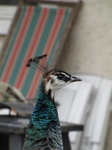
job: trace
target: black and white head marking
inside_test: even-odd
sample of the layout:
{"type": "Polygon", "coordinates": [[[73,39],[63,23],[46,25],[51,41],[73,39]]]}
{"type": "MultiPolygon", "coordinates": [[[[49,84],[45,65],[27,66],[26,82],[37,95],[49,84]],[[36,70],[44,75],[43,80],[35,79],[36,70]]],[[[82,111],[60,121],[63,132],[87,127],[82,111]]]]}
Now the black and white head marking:
{"type": "Polygon", "coordinates": [[[29,67],[31,67],[35,69],[35,70],[39,69],[43,74],[43,82],[45,89],[46,94],[50,92],[49,91],[51,92],[51,96],[53,99],[54,95],[54,92],[59,89],[72,82],[81,81],[80,79],[71,75],[64,71],[56,69],[57,68],[50,70],[48,70],[48,68],[46,58],[47,54],[44,54],[44,55],[32,58],[29,59],[26,66],[29,67]]]}

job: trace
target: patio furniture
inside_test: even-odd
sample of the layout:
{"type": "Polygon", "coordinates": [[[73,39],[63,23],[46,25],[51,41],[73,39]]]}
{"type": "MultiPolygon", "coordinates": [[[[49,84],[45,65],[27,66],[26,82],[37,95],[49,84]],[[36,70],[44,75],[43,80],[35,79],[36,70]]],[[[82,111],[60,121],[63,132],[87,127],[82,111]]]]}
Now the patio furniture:
{"type": "Polygon", "coordinates": [[[87,150],[103,150],[105,146],[106,139],[109,125],[109,121],[112,109],[112,80],[106,78],[101,76],[98,76],[90,74],[80,74],[78,75],[83,81],[84,79],[87,83],[91,83],[93,87],[92,93],[90,101],[89,106],[88,116],[86,120],[86,123],[84,124],[85,128],[84,133],[83,131],[82,141],[80,145],[80,150],[86,149],[87,150]]]}
{"type": "MultiPolygon", "coordinates": [[[[26,126],[27,126],[29,122],[29,118],[24,118],[12,116],[8,117],[9,116],[0,116],[0,135],[1,143],[0,145],[1,149],[8,150],[21,150],[23,145],[24,140],[24,136],[26,128],[26,126]],[[3,143],[2,145],[2,140],[3,141],[6,141],[4,142],[3,143]]],[[[70,131],[83,131],[83,125],[73,124],[68,123],[64,122],[61,122],[62,133],[64,146],[64,150],[71,150],[70,148],[70,144],[69,140],[68,135],[70,131]]]]}

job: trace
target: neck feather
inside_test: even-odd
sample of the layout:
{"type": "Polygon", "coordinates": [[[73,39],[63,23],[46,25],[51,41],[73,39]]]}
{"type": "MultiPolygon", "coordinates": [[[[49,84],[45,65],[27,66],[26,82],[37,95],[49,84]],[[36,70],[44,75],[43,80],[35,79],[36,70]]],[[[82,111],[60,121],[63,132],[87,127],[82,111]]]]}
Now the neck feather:
{"type": "Polygon", "coordinates": [[[36,103],[35,107],[31,116],[31,118],[29,124],[27,128],[25,141],[24,143],[23,150],[30,149],[41,149],[41,150],[46,148],[47,149],[52,150],[56,150],[58,149],[63,150],[63,146],[61,132],[60,124],[58,118],[57,110],[55,104],[51,99],[51,93],[46,94],[43,84],[41,84],[40,89],[40,90],[36,103]]]}
{"type": "Polygon", "coordinates": [[[57,111],[54,101],[52,101],[51,94],[51,92],[47,93],[49,94],[46,94],[45,89],[43,83],[40,85],[39,93],[36,103],[35,107],[31,116],[31,122],[35,122],[39,124],[41,123],[42,124],[43,122],[44,126],[46,123],[46,125],[52,120],[57,122],[58,120],[59,122],[58,117],[57,111]]]}

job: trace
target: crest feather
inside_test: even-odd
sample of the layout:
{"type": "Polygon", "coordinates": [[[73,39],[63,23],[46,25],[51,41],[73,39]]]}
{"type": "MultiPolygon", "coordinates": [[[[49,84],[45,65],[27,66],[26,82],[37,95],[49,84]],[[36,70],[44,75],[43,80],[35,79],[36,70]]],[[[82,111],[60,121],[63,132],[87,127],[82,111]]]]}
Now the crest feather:
{"type": "Polygon", "coordinates": [[[46,73],[44,72],[48,71],[48,67],[46,58],[47,56],[47,54],[46,54],[32,58],[29,59],[26,65],[26,67],[30,68],[28,67],[30,67],[36,70],[39,69],[41,72],[46,73]]]}

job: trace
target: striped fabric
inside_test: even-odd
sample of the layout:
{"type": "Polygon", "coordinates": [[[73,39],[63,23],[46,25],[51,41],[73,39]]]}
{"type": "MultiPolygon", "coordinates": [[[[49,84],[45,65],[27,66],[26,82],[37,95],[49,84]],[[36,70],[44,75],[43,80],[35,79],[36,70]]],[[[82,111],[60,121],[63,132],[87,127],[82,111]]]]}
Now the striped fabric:
{"type": "Polygon", "coordinates": [[[25,97],[30,98],[34,98],[37,94],[37,92],[38,86],[40,82],[42,74],[39,72],[34,71],[26,68],[26,62],[32,57],[47,53],[48,55],[48,63],[50,64],[55,50],[56,53],[56,48],[62,34],[64,28],[68,19],[69,14],[70,10],[63,8],[53,9],[55,8],[43,8],[36,6],[30,6],[26,5],[28,6],[23,6],[15,28],[12,36],[9,43],[6,54],[3,61],[2,65],[0,69],[0,80],[4,82],[7,82],[19,89],[25,97]]]}

